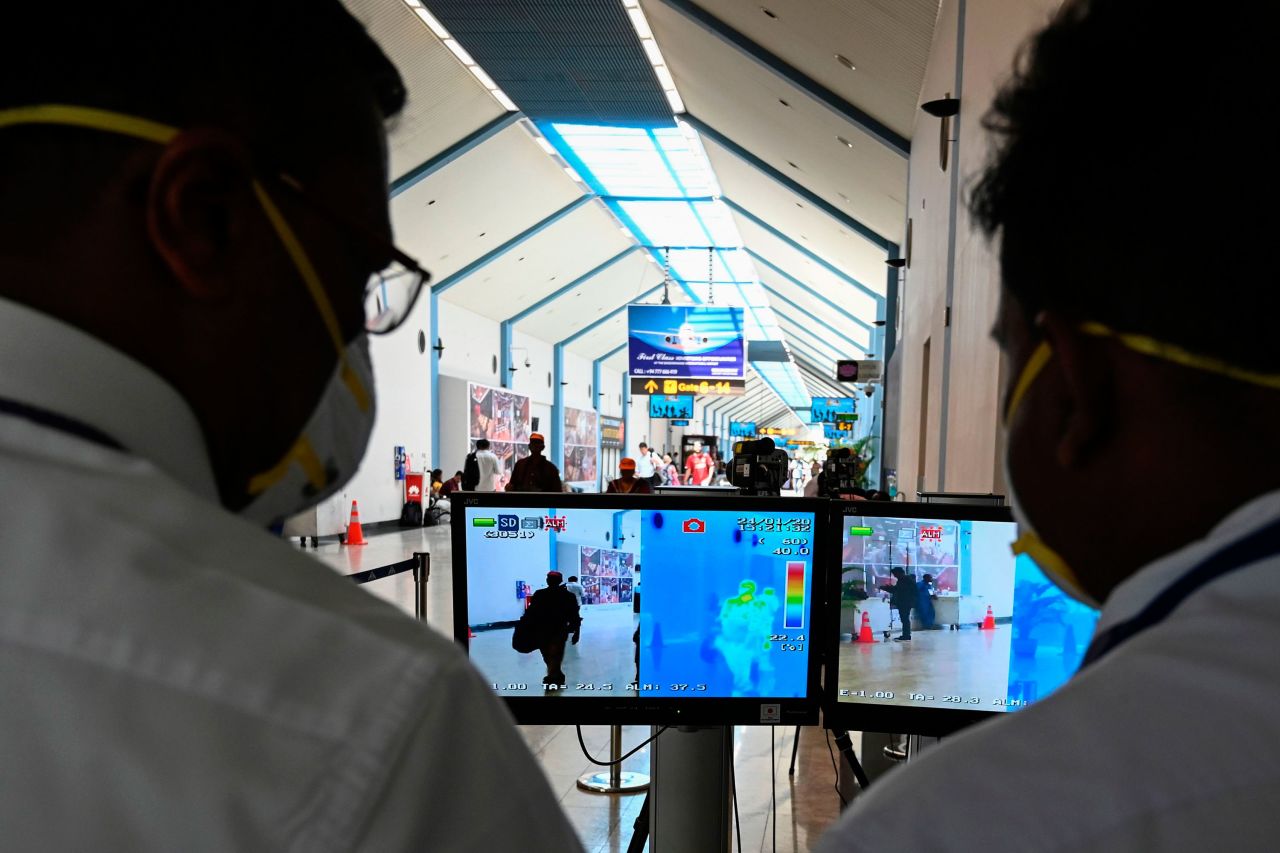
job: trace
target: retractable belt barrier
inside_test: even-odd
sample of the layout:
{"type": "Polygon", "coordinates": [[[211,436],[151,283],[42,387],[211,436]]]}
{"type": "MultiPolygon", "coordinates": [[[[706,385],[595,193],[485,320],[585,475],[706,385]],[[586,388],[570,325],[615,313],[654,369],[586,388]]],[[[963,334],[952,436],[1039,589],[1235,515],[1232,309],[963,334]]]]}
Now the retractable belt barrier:
{"type": "Polygon", "coordinates": [[[427,585],[430,573],[430,553],[414,552],[411,558],[391,564],[344,576],[357,584],[362,584],[396,575],[408,571],[414,571],[415,597],[415,618],[425,621],[427,617],[427,585]]]}

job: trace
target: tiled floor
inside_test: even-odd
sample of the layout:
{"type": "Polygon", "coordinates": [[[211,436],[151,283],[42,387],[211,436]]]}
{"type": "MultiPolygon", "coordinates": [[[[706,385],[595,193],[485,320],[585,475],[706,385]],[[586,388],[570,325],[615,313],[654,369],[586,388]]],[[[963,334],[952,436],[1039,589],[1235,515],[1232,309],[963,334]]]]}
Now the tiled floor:
{"type": "MultiPolygon", "coordinates": [[[[805,853],[838,815],[839,802],[835,789],[835,771],[823,731],[808,727],[801,732],[795,777],[787,775],[796,730],[792,728],[739,727],[735,733],[735,766],[741,827],[741,850],[758,853],[775,850],[771,801],[777,796],[776,850],[786,853],[805,853]]],[[[643,800],[643,795],[599,795],[577,789],[578,777],[598,770],[582,755],[573,726],[522,726],[522,734],[540,762],[557,797],[589,853],[625,852],[643,800]]],[[[330,545],[306,551],[346,575],[403,560],[415,551],[431,553],[427,623],[449,636],[453,631],[451,549],[447,526],[374,534],[367,545],[356,547],[330,545]]],[[[363,585],[365,589],[413,613],[414,592],[412,574],[405,573],[363,585]]],[[[609,727],[591,726],[581,729],[588,750],[599,759],[608,758],[609,727]]],[[[623,729],[624,752],[651,735],[648,727],[628,726],[623,729]]],[[[647,747],[625,763],[627,771],[648,772],[650,751],[647,747]]],[[[740,849],[737,838],[732,849],[740,849]]]]}

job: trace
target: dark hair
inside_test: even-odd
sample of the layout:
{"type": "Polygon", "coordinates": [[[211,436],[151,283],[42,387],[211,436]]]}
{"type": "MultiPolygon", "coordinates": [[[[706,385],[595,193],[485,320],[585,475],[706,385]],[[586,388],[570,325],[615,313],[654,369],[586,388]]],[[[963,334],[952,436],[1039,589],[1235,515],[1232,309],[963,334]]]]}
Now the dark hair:
{"type": "Polygon", "coordinates": [[[459,478],[463,476],[463,472],[461,471],[456,471],[454,477],[459,477],[459,478]]]}
{"type": "Polygon", "coordinates": [[[569,576],[568,581],[571,582],[577,582],[578,580],[578,576],[574,575],[576,576],[569,576]]]}
{"type": "Polygon", "coordinates": [[[1266,249],[1275,230],[1274,179],[1265,148],[1254,148],[1224,124],[1232,117],[1260,117],[1270,99],[1275,14],[1264,4],[1224,4],[1204,13],[1153,0],[1071,0],[1023,47],[1011,78],[999,92],[983,123],[996,137],[997,151],[970,194],[970,212],[989,237],[999,236],[1003,285],[1019,300],[1030,319],[1046,308],[1151,336],[1244,366],[1270,371],[1280,367],[1280,352],[1270,331],[1278,300],[1266,249]],[[1194,45],[1215,45],[1212,61],[1188,63],[1194,45]],[[1220,287],[1229,287],[1229,301],[1222,300],[1220,287]]]}
{"type": "MultiPolygon", "coordinates": [[[[6,10],[6,26],[0,39],[0,109],[47,103],[82,105],[132,114],[180,127],[202,124],[224,128],[240,136],[254,156],[300,177],[324,163],[329,152],[343,152],[351,112],[374,104],[385,119],[402,110],[406,91],[394,66],[338,0],[224,0],[196,7],[153,0],[123,0],[119,2],[78,4],[72,12],[63,4],[32,3],[6,10]]],[[[63,126],[19,126],[0,133],[0,174],[28,192],[57,193],[47,182],[83,183],[74,166],[95,167],[97,159],[143,143],[109,134],[79,133],[63,126]]]]}
{"type": "Polygon", "coordinates": [[[905,570],[900,567],[895,567],[891,569],[891,575],[897,578],[903,578],[906,574],[905,570]]]}
{"type": "Polygon", "coordinates": [[[490,442],[486,439],[478,439],[476,442],[476,450],[486,450],[490,447],[490,442]]]}
{"type": "Polygon", "coordinates": [[[443,470],[438,468],[432,470],[431,474],[433,479],[437,479],[443,476],[443,470]]]}

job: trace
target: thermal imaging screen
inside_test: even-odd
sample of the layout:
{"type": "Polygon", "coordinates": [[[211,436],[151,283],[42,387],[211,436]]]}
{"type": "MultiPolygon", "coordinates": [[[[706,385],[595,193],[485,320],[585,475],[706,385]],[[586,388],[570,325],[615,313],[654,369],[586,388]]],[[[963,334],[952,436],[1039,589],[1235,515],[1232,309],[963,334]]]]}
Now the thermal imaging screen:
{"type": "Polygon", "coordinates": [[[937,520],[846,515],[843,520],[837,698],[838,702],[1008,712],[1042,699],[1066,681],[1078,668],[1097,621],[1098,612],[1065,596],[1028,557],[1012,555],[1016,524],[1004,521],[937,520]]]}
{"type": "Polygon", "coordinates": [[[471,659],[500,695],[795,698],[808,696],[815,513],[574,508],[574,509],[465,508],[467,616],[471,659]],[[547,572],[558,570],[579,604],[576,644],[562,609],[565,597],[548,586],[547,572]],[[513,649],[513,634],[522,617],[539,646],[524,654],[513,649]]]}

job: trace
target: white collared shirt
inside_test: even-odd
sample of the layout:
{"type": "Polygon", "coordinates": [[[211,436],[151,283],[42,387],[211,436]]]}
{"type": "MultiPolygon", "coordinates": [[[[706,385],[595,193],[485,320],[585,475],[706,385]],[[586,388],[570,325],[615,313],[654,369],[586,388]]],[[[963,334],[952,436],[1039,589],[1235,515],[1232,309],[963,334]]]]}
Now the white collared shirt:
{"type": "Polygon", "coordinates": [[[482,492],[492,492],[496,490],[498,479],[502,472],[501,464],[496,454],[489,450],[480,450],[476,452],[477,463],[479,470],[479,480],[475,491],[482,492]]]}
{"type": "Polygon", "coordinates": [[[649,479],[653,477],[655,473],[655,467],[653,451],[650,450],[646,452],[638,454],[635,458],[636,466],[635,476],[639,479],[649,479]]]}
{"type": "Polygon", "coordinates": [[[377,851],[578,851],[581,847],[507,712],[454,644],[269,534],[220,509],[199,425],[181,397],[150,370],[66,324],[0,299],[0,398],[80,421],[130,449],[124,453],[20,415],[0,413],[0,851],[377,851]]]}
{"type": "MultiPolygon", "coordinates": [[[[1280,834],[1280,553],[1216,579],[1192,593],[1168,617],[1126,641],[1082,671],[1050,697],[1010,716],[981,724],[929,750],[903,768],[891,771],[860,796],[818,846],[820,853],[864,851],[1004,850],[1043,853],[1073,851],[1272,851],[1280,834]]],[[[1216,526],[1209,536],[1147,566],[1120,584],[1108,599],[1096,628],[1100,632],[1132,617],[1191,568],[1280,516],[1280,490],[1250,501],[1216,526]]]]}

